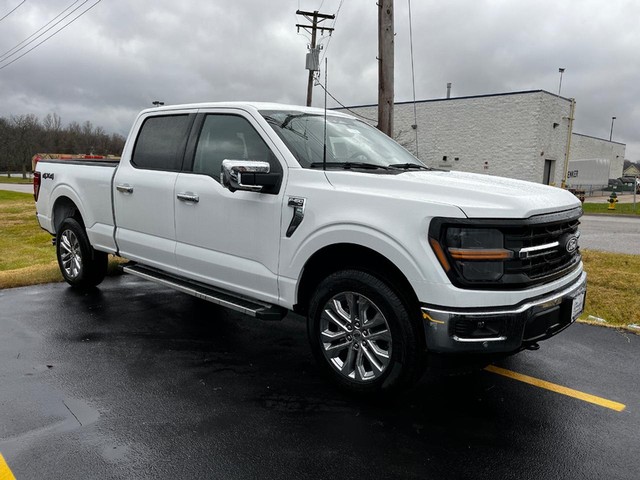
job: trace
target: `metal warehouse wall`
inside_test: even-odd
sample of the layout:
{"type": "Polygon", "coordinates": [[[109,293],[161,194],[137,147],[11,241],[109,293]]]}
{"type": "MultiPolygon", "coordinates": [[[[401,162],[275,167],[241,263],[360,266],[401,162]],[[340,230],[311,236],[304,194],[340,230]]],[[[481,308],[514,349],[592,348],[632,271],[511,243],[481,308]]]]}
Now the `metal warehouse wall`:
{"type": "MultiPolygon", "coordinates": [[[[561,185],[569,128],[570,100],[541,90],[523,92],[422,101],[416,103],[417,117],[417,156],[429,166],[437,168],[487,174],[544,183],[561,185]],[[545,176],[545,163],[548,171],[545,176]]],[[[416,153],[416,131],[411,127],[414,123],[414,103],[395,104],[394,116],[395,124],[394,138],[412,153],[416,153]]],[[[370,119],[377,119],[377,105],[350,107],[351,111],[370,119]]],[[[583,145],[587,152],[589,145],[579,141],[579,150],[583,145]]],[[[569,158],[575,158],[572,151],[569,158]]],[[[594,157],[603,157],[594,153],[594,157]]]]}
{"type": "Polygon", "coordinates": [[[570,151],[570,161],[577,160],[596,159],[601,158],[610,159],[610,165],[609,178],[612,179],[621,177],[623,170],[626,145],[618,142],[611,142],[607,140],[580,134],[573,133],[570,151]]]}

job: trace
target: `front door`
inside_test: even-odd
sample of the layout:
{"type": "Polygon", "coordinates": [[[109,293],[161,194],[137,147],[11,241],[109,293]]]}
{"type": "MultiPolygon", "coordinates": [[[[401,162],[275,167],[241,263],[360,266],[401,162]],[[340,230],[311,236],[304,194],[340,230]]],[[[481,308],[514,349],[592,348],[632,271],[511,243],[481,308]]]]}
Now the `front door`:
{"type": "Polygon", "coordinates": [[[182,275],[238,293],[273,303],[278,299],[277,271],[279,250],[283,188],[275,194],[240,191],[231,192],[220,184],[221,163],[224,159],[268,161],[272,171],[283,172],[282,166],[265,139],[258,133],[260,126],[251,118],[240,112],[226,110],[222,113],[211,112],[204,116],[197,143],[193,155],[191,172],[179,173],[175,188],[176,260],[182,275]]]}

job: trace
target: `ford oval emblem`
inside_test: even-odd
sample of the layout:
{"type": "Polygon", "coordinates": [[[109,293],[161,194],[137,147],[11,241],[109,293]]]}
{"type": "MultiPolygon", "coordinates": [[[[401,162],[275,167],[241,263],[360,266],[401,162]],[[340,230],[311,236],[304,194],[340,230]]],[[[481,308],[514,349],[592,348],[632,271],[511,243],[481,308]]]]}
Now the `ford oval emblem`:
{"type": "Polygon", "coordinates": [[[572,253],[577,250],[578,246],[578,241],[577,237],[573,236],[571,236],[567,241],[565,246],[566,250],[568,253],[572,253]]]}

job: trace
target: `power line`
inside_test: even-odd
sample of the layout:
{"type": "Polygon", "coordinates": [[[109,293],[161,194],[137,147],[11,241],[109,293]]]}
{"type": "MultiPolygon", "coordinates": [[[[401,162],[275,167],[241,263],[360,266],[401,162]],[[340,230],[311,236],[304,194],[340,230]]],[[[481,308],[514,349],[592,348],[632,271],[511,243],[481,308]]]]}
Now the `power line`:
{"type": "MultiPolygon", "coordinates": [[[[331,26],[334,29],[337,22],[338,16],[342,7],[344,0],[341,0],[337,10],[334,16],[336,16],[335,17],[331,26]]],[[[331,34],[328,38],[326,46],[325,45],[323,52],[322,57],[320,60],[320,64],[324,59],[325,57],[330,44],[333,37],[331,34]]]]}
{"type": "Polygon", "coordinates": [[[316,84],[322,88],[327,94],[343,108],[350,112],[354,115],[370,122],[377,123],[377,119],[372,119],[362,115],[352,110],[348,107],[347,107],[342,103],[334,96],[330,93],[320,81],[316,80],[316,84]]]}
{"type": "Polygon", "coordinates": [[[2,17],[0,18],[0,22],[6,18],[10,15],[26,2],[26,0],[24,0],[9,12],[2,17]]]}
{"type": "Polygon", "coordinates": [[[27,37],[10,49],[0,55],[0,63],[11,57],[42,36],[69,16],[83,5],[89,1],[86,0],[72,11],[49,28],[46,28],[59,17],[80,0],[76,0],[43,26],[27,37]],[[39,35],[32,39],[37,34],[42,31],[39,35]]]}
{"type": "Polygon", "coordinates": [[[0,66],[0,70],[4,69],[26,55],[30,52],[50,39],[58,33],[73,23],[92,9],[103,0],[97,0],[96,2],[78,15],[66,24],[49,36],[10,62],[4,65],[0,66]]]}

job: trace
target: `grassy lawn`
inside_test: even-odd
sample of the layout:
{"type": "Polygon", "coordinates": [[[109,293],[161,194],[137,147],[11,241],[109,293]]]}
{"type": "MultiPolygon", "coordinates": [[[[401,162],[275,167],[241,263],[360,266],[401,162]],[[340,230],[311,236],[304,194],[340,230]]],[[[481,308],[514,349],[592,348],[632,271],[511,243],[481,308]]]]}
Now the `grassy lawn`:
{"type": "Polygon", "coordinates": [[[33,180],[31,178],[23,179],[21,175],[19,173],[18,176],[7,177],[5,176],[0,176],[0,183],[17,184],[33,184],[33,180]]]}
{"type": "Polygon", "coordinates": [[[611,325],[617,325],[640,324],[640,296],[639,292],[640,280],[640,255],[630,255],[591,251],[587,250],[582,252],[584,265],[588,275],[588,282],[587,299],[584,313],[580,319],[587,319],[589,315],[604,319],[611,325]]]}
{"type": "MultiPolygon", "coordinates": [[[[0,289],[43,283],[62,281],[56,261],[55,250],[51,244],[51,236],[40,228],[36,220],[33,196],[29,194],[0,191],[0,250],[3,254],[0,258],[0,289]]],[[[640,324],[640,296],[637,289],[640,284],[640,256],[588,251],[582,251],[585,268],[589,276],[587,299],[584,313],[580,318],[586,320],[589,315],[607,320],[607,325],[624,326],[631,324],[640,324]]],[[[110,269],[114,271],[119,259],[110,260],[110,269]]]]}
{"type": "Polygon", "coordinates": [[[634,207],[633,203],[617,203],[615,209],[616,210],[608,210],[609,203],[584,203],[583,208],[584,212],[590,214],[602,214],[604,213],[609,214],[640,215],[640,195],[637,196],[638,203],[634,212],[633,206],[634,207]]]}
{"type": "Polygon", "coordinates": [[[62,281],[62,277],[59,271],[56,259],[55,250],[51,243],[51,235],[40,228],[35,217],[35,206],[32,194],[19,193],[0,190],[0,250],[2,254],[0,258],[0,289],[29,285],[62,281]]]}
{"type": "Polygon", "coordinates": [[[32,194],[0,191],[0,251],[4,252],[0,258],[0,288],[6,288],[40,283],[44,283],[63,280],[58,270],[54,249],[51,244],[51,235],[40,229],[35,216],[35,206],[32,194]]]}

